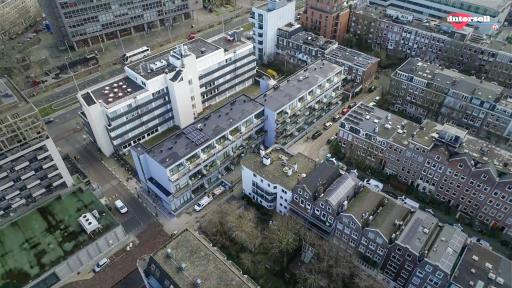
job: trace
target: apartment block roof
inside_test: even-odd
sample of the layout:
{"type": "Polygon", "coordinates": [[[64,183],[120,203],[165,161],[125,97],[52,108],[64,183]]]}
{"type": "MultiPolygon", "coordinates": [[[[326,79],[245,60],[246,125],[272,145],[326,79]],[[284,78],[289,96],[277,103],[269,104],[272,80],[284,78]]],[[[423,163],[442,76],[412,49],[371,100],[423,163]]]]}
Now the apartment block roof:
{"type": "Polygon", "coordinates": [[[127,68],[133,71],[145,79],[148,80],[163,74],[165,70],[172,71],[178,69],[169,61],[170,57],[179,57],[179,51],[181,51],[181,47],[185,47],[188,52],[193,54],[198,59],[214,52],[222,48],[202,38],[199,37],[184,43],[145,58],[135,63],[128,65],[127,68]],[[147,71],[150,64],[158,62],[163,60],[166,60],[166,65],[155,71],[147,71]]]}
{"type": "Polygon", "coordinates": [[[482,100],[492,102],[498,102],[502,97],[504,92],[504,88],[496,84],[461,74],[456,71],[445,69],[437,65],[424,62],[414,58],[409,58],[406,62],[399,67],[397,71],[411,75],[417,78],[422,79],[439,86],[471,96],[477,97],[482,100]]]}
{"type": "Polygon", "coordinates": [[[267,108],[273,111],[277,111],[301,96],[318,85],[323,81],[343,70],[340,66],[325,60],[319,60],[306,67],[274,86],[274,88],[258,96],[256,100],[261,103],[267,108]]]}
{"type": "Polygon", "coordinates": [[[347,114],[342,120],[341,126],[350,125],[370,134],[404,147],[412,141],[430,149],[436,144],[443,144],[439,141],[441,132],[447,131],[461,135],[461,145],[457,148],[452,148],[453,158],[465,155],[477,161],[476,165],[488,164],[492,165],[497,169],[505,172],[512,173],[512,153],[495,146],[488,142],[470,135],[464,129],[448,124],[443,125],[429,120],[426,120],[420,125],[376,107],[372,107],[361,102],[347,114]]]}
{"type": "Polygon", "coordinates": [[[411,218],[405,225],[406,225],[397,242],[401,244],[410,248],[414,252],[419,255],[423,251],[425,250],[427,245],[437,233],[437,231],[439,228],[438,223],[438,219],[433,216],[432,215],[421,210],[416,210],[416,211],[411,218]]]}
{"type": "Polygon", "coordinates": [[[160,142],[151,147],[145,147],[141,145],[136,145],[133,149],[139,153],[146,153],[163,166],[168,168],[219,136],[226,132],[254,114],[263,110],[263,106],[246,95],[241,95],[207,115],[198,119],[188,126],[171,135],[160,142]]]}
{"type": "MultiPolygon", "coordinates": [[[[327,39],[321,36],[319,36],[311,32],[303,31],[302,31],[290,37],[290,40],[297,43],[301,43],[309,47],[316,49],[320,49],[326,51],[333,47],[334,47],[338,46],[336,41],[327,39]]],[[[281,29],[283,28],[278,28],[281,29]]]]}
{"type": "Polygon", "coordinates": [[[107,82],[103,83],[92,90],[84,93],[80,96],[84,99],[84,102],[89,106],[93,105],[98,102],[100,102],[109,107],[113,106],[122,102],[128,98],[133,97],[137,95],[141,92],[148,91],[143,87],[137,83],[127,76],[122,76],[111,79],[107,82]]]}
{"type": "Polygon", "coordinates": [[[512,288],[512,262],[508,259],[477,243],[470,243],[467,247],[452,277],[452,282],[460,287],[493,287],[512,288]],[[498,282],[504,282],[501,284],[498,282]]]}
{"type": "Polygon", "coordinates": [[[290,191],[291,191],[301,177],[305,177],[314,169],[316,162],[303,154],[302,153],[292,154],[281,148],[275,147],[265,153],[266,156],[271,158],[271,162],[270,165],[265,165],[260,155],[256,153],[250,153],[241,159],[241,164],[263,178],[272,183],[277,184],[290,191]],[[297,165],[297,169],[290,177],[285,170],[293,167],[295,163],[297,165]]]}
{"type": "Polygon", "coordinates": [[[428,252],[427,257],[431,262],[437,264],[438,266],[449,274],[450,274],[452,269],[455,264],[458,257],[467,239],[467,235],[460,230],[450,225],[446,225],[442,227],[441,231],[434,242],[430,248],[428,252]]]}
{"type": "Polygon", "coordinates": [[[200,279],[201,283],[201,287],[207,288],[222,287],[231,288],[248,287],[255,288],[259,286],[256,283],[242,273],[239,268],[234,266],[228,259],[205,238],[190,230],[186,229],[175,236],[159,250],[155,252],[152,256],[179,287],[194,287],[196,280],[200,279]]]}
{"type": "Polygon", "coordinates": [[[378,63],[380,59],[353,49],[348,48],[344,46],[339,45],[332,49],[326,53],[326,58],[335,63],[347,63],[351,65],[366,69],[372,65],[378,63]]]}

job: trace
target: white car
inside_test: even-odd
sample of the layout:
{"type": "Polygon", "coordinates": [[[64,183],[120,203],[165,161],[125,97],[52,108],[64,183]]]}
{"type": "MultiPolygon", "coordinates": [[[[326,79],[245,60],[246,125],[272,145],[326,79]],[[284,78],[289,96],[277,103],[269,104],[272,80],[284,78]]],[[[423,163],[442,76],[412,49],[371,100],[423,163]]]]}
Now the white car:
{"type": "Polygon", "coordinates": [[[214,196],[218,196],[219,195],[226,190],[225,189],[223,186],[219,186],[217,187],[213,190],[213,192],[214,196]]]}
{"type": "Polygon", "coordinates": [[[102,259],[96,263],[93,269],[94,272],[97,273],[103,270],[110,262],[110,260],[108,258],[104,258],[102,259]]]}
{"type": "Polygon", "coordinates": [[[325,130],[329,129],[333,124],[332,122],[327,122],[323,125],[325,130]]]}
{"type": "Polygon", "coordinates": [[[122,214],[126,214],[124,213],[128,212],[128,209],[127,208],[121,200],[117,200],[114,202],[116,209],[122,214]]]}
{"type": "Polygon", "coordinates": [[[201,211],[204,207],[210,203],[213,199],[214,198],[209,195],[205,195],[194,207],[194,210],[197,212],[201,211]]]}

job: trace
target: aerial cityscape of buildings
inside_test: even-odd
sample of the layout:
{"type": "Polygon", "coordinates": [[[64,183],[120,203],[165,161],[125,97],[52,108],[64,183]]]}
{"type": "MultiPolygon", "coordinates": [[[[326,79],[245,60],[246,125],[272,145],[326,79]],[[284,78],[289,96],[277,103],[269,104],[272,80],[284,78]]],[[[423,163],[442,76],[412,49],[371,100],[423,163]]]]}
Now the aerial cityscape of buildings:
{"type": "Polygon", "coordinates": [[[40,1],[11,0],[0,2],[0,46],[6,61],[0,61],[0,287],[196,287],[295,287],[512,288],[512,23],[511,0],[474,1],[414,0],[273,0],[245,3],[225,1],[40,1]],[[325,260],[341,256],[343,265],[325,260]]]}

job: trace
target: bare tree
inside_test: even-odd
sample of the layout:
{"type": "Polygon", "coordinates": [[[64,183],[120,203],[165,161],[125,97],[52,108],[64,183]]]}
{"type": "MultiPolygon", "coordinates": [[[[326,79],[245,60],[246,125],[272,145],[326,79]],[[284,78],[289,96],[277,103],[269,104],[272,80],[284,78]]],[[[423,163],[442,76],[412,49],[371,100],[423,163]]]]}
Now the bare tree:
{"type": "Polygon", "coordinates": [[[300,228],[299,224],[294,218],[276,214],[273,218],[272,222],[269,226],[265,233],[265,243],[271,253],[278,255],[282,258],[282,269],[287,266],[289,259],[293,252],[299,248],[301,241],[300,232],[299,234],[300,228]]]}

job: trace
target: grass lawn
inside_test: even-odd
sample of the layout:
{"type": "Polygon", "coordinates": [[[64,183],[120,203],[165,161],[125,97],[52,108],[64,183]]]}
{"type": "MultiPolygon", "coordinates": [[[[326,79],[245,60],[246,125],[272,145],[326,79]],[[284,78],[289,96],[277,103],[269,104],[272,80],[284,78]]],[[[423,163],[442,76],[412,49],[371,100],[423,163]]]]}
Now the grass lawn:
{"type": "Polygon", "coordinates": [[[47,117],[59,111],[69,107],[78,103],[78,100],[74,101],[70,101],[62,104],[60,103],[56,104],[52,104],[38,108],[38,110],[41,115],[42,118],[47,117]]]}
{"type": "Polygon", "coordinates": [[[99,236],[115,227],[117,223],[109,212],[96,198],[91,192],[79,190],[63,197],[58,198],[15,221],[0,230],[0,288],[13,288],[22,287],[30,281],[36,278],[74,253],[86,246],[99,236]],[[98,220],[104,229],[93,237],[88,236],[82,228],[78,221],[79,215],[96,209],[103,216],[98,220]]]}

